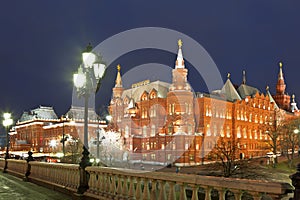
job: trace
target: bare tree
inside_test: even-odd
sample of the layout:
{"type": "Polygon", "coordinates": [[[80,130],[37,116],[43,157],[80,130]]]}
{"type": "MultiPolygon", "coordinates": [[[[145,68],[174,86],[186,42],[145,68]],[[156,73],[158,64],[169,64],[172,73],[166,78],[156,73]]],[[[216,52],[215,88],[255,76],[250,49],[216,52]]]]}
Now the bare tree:
{"type": "Polygon", "coordinates": [[[214,153],[221,161],[222,166],[223,170],[223,176],[227,177],[231,176],[236,169],[237,169],[236,164],[236,160],[238,148],[238,143],[235,138],[229,138],[219,137],[218,141],[216,142],[215,147],[213,151],[213,155],[214,153]]]}
{"type": "MultiPolygon", "coordinates": [[[[266,141],[266,142],[269,146],[273,154],[273,155],[277,155],[278,150],[280,146],[279,137],[280,139],[281,131],[281,125],[275,126],[277,125],[272,122],[267,122],[260,127],[268,137],[268,138],[266,141]]],[[[278,162],[277,156],[275,156],[274,161],[276,165],[278,162]]]]}
{"type": "Polygon", "coordinates": [[[299,119],[295,119],[293,120],[285,121],[282,125],[279,130],[281,134],[280,140],[280,144],[284,153],[287,158],[289,162],[289,165],[292,166],[292,161],[294,157],[294,153],[298,142],[298,137],[299,135],[295,133],[295,129],[296,131],[298,128],[299,123],[299,119]]]}

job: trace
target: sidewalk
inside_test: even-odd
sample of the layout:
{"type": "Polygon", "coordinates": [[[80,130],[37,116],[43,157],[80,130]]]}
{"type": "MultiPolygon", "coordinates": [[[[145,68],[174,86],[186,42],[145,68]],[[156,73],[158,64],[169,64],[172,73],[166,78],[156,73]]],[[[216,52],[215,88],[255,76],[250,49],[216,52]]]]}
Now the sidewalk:
{"type": "Polygon", "coordinates": [[[15,200],[68,200],[72,199],[71,197],[56,191],[45,188],[34,184],[29,182],[25,182],[21,179],[6,173],[2,173],[2,171],[0,171],[0,200],[6,200],[10,199],[15,200]]]}

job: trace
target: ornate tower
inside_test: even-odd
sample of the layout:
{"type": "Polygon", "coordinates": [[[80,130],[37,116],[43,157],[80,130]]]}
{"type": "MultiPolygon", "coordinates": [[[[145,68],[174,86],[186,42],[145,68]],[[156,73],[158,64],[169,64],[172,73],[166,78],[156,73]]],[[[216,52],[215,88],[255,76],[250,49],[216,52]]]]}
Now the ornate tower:
{"type": "Polygon", "coordinates": [[[117,67],[117,71],[118,70],[116,79],[115,83],[115,87],[113,89],[113,98],[119,98],[121,97],[124,90],[123,86],[122,85],[122,81],[120,71],[121,70],[121,66],[119,64],[117,67]]]}
{"type": "Polygon", "coordinates": [[[194,133],[194,122],[193,107],[194,107],[193,103],[194,99],[193,98],[193,94],[191,91],[191,87],[187,81],[188,69],[185,68],[184,60],[182,50],[182,41],[178,39],[178,51],[177,58],[175,63],[175,67],[172,71],[172,83],[169,89],[167,96],[167,111],[168,117],[167,128],[166,133],[171,134],[183,132],[187,134],[191,134],[194,133]]]}
{"type": "Polygon", "coordinates": [[[284,79],[282,68],[283,66],[282,62],[279,62],[279,67],[280,67],[279,71],[277,84],[276,87],[276,95],[274,95],[274,99],[277,104],[279,107],[280,108],[286,110],[290,110],[290,97],[289,95],[285,93],[286,85],[284,79]]]}
{"type": "Polygon", "coordinates": [[[122,93],[123,93],[124,89],[122,85],[122,81],[120,72],[121,68],[119,64],[117,67],[117,71],[118,70],[115,83],[115,87],[113,89],[112,97],[109,108],[109,113],[111,114],[112,118],[112,124],[114,124],[114,128],[118,129],[123,116],[124,115],[123,110],[124,110],[123,107],[122,93]],[[117,122],[118,124],[118,125],[116,124],[117,122]]]}

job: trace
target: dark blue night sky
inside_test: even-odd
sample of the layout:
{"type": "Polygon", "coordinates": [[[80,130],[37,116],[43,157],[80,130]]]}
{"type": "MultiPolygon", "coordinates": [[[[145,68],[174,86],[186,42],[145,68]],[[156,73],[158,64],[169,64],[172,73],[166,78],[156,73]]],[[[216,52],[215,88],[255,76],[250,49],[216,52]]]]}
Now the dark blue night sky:
{"type": "MultiPolygon", "coordinates": [[[[195,1],[181,1],[177,0],[149,1],[126,0],[114,1],[16,1],[12,0],[8,2],[1,2],[0,13],[0,22],[1,26],[0,37],[0,63],[1,67],[0,80],[0,111],[12,111],[17,119],[22,111],[32,109],[40,105],[53,106],[58,115],[62,115],[70,108],[72,101],[72,76],[80,63],[80,56],[81,52],[89,42],[96,45],[111,36],[126,30],[141,27],[162,27],[175,30],[183,33],[194,39],[204,47],[216,63],[224,79],[229,71],[233,83],[240,84],[242,80],[242,69],[247,71],[247,83],[258,88],[263,92],[266,85],[270,85],[270,89],[274,94],[278,70],[278,63],[280,59],[284,64],[284,73],[287,86],[287,93],[296,93],[296,99],[300,101],[299,73],[300,31],[300,2],[276,0],[268,1],[255,0],[247,1],[195,1]]],[[[138,51],[124,55],[114,62],[108,70],[96,100],[96,110],[102,105],[108,105],[116,71],[115,67],[119,62],[123,67],[121,72],[126,72],[133,66],[151,62],[159,62],[173,67],[176,56],[167,52],[157,51],[138,51]]],[[[201,92],[207,89],[200,84],[195,88],[201,92]]]]}

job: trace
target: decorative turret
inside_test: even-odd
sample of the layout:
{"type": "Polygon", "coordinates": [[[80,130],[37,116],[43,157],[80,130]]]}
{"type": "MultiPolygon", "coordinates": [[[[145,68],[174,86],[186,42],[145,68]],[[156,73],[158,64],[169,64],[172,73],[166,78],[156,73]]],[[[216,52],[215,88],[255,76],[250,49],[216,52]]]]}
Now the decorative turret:
{"type": "Polygon", "coordinates": [[[172,84],[170,88],[171,91],[176,90],[185,90],[190,91],[190,87],[188,83],[187,84],[187,79],[188,69],[185,68],[183,55],[182,50],[183,41],[179,39],[178,42],[178,51],[177,58],[175,64],[175,69],[172,70],[172,84]]]}
{"type": "Polygon", "coordinates": [[[189,84],[187,81],[188,70],[185,66],[184,61],[182,50],[183,42],[179,38],[178,43],[178,52],[177,57],[174,68],[172,71],[172,83],[169,88],[169,91],[167,95],[167,103],[168,111],[165,133],[172,134],[178,132],[180,127],[182,133],[183,132],[189,134],[193,134],[194,122],[194,118],[192,114],[193,110],[194,101],[194,97],[189,84]],[[177,122],[175,125],[173,122],[176,115],[177,122]]]}
{"type": "Polygon", "coordinates": [[[282,62],[279,62],[279,68],[280,66],[278,77],[278,79],[276,87],[276,95],[274,95],[274,99],[277,104],[281,109],[288,110],[290,111],[290,97],[289,95],[285,93],[286,85],[285,83],[283,74],[282,70],[283,64],[282,62]]]}
{"type": "Polygon", "coordinates": [[[176,64],[175,68],[177,69],[178,68],[185,68],[183,56],[182,51],[182,47],[183,43],[181,39],[179,39],[178,42],[178,48],[179,46],[178,51],[177,57],[176,64]]]}
{"type": "Polygon", "coordinates": [[[124,89],[122,85],[121,72],[120,74],[121,67],[119,64],[117,67],[117,71],[118,70],[116,79],[115,83],[115,87],[113,89],[113,98],[119,98],[121,97],[124,90],[124,89]]]}
{"type": "Polygon", "coordinates": [[[278,77],[278,79],[276,87],[276,94],[284,94],[285,92],[286,86],[284,80],[282,69],[283,64],[281,63],[283,62],[279,62],[279,68],[280,66],[278,77]]]}
{"type": "Polygon", "coordinates": [[[243,71],[243,79],[242,84],[246,84],[246,73],[244,69],[243,71]]]}
{"type": "Polygon", "coordinates": [[[117,71],[118,70],[116,79],[115,83],[115,87],[121,88],[120,87],[122,88],[123,87],[122,84],[121,74],[120,73],[121,67],[119,64],[117,67],[117,71]]]}
{"type": "Polygon", "coordinates": [[[295,101],[295,96],[293,93],[292,97],[291,110],[293,112],[298,112],[299,111],[297,107],[297,103],[295,101]]]}

